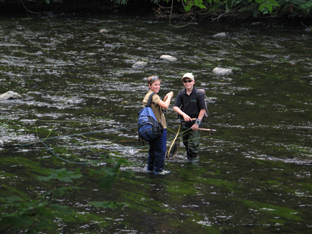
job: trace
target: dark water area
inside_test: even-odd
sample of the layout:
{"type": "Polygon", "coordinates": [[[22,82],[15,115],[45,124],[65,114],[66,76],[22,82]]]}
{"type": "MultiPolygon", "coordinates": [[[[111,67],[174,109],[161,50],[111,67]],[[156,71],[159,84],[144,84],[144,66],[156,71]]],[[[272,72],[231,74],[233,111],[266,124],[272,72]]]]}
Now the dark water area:
{"type": "MultiPolygon", "coordinates": [[[[69,206],[77,212],[76,221],[68,221],[64,218],[55,219],[61,233],[310,233],[312,228],[312,197],[311,174],[312,152],[311,94],[312,82],[311,58],[312,50],[312,34],[300,23],[290,25],[260,22],[244,22],[240,24],[203,22],[182,28],[169,27],[167,21],[115,16],[100,17],[52,16],[32,18],[0,18],[0,94],[11,90],[22,95],[23,99],[0,101],[0,180],[0,197],[16,196],[35,197],[50,187],[34,178],[50,168],[86,171],[84,164],[102,154],[108,157],[128,160],[129,164],[122,166],[120,175],[109,191],[101,189],[93,179],[85,181],[79,193],[72,192],[58,203],[69,206]],[[166,161],[165,167],[174,173],[165,177],[156,177],[146,173],[147,147],[139,144],[136,132],[137,114],[147,87],[145,78],[156,73],[163,79],[160,97],[173,90],[175,96],[182,87],[181,78],[185,72],[193,72],[197,87],[205,88],[208,100],[209,118],[205,120],[204,127],[217,129],[216,134],[202,133],[199,157],[199,162],[192,164],[186,161],[183,146],[177,156],[166,161]],[[89,201],[107,201],[128,203],[121,209],[103,209],[90,206],[89,201]],[[233,69],[232,75],[217,76],[211,71],[216,67],[233,69]],[[178,61],[171,62],[160,59],[161,54],[175,56],[178,61]],[[224,31],[228,36],[220,38],[213,36],[224,31]],[[90,221],[80,223],[81,217],[88,217],[90,221]],[[133,171],[132,176],[126,177],[123,173],[133,171]]],[[[178,128],[178,119],[171,106],[165,113],[168,126],[168,147],[178,128]]],[[[99,161],[99,166],[104,168],[108,165],[99,161]]]]}

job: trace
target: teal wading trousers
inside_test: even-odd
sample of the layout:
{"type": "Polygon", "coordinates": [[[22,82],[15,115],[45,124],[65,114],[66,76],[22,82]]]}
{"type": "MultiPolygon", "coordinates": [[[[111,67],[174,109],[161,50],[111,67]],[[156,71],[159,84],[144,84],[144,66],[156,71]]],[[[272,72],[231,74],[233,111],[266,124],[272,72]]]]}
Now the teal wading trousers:
{"type": "Polygon", "coordinates": [[[182,126],[183,133],[184,131],[183,138],[183,144],[184,144],[188,159],[191,159],[196,157],[198,153],[198,150],[200,141],[201,131],[194,131],[189,128],[183,127],[182,126]]]}

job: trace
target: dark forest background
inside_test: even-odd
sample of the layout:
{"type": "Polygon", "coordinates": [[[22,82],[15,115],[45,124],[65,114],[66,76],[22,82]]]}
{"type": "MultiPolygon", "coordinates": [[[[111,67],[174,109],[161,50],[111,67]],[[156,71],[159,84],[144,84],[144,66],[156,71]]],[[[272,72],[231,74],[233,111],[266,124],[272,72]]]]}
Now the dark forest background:
{"type": "Polygon", "coordinates": [[[57,13],[103,14],[123,14],[149,17],[168,18],[172,19],[177,18],[192,18],[197,20],[202,19],[212,19],[214,20],[233,19],[295,19],[310,20],[312,15],[312,0],[226,0],[222,1],[218,0],[136,0],[0,0],[0,12],[2,16],[7,15],[22,15],[39,14],[48,12],[57,13]]]}

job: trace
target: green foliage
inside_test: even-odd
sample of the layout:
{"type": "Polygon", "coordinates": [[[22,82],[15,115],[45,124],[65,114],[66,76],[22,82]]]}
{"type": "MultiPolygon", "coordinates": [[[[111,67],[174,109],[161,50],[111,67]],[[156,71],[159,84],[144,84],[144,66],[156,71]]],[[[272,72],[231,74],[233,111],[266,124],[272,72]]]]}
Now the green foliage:
{"type": "Polygon", "coordinates": [[[241,13],[241,14],[245,14],[245,12],[252,12],[254,16],[257,16],[260,11],[263,14],[273,13],[274,7],[278,7],[280,5],[275,1],[277,0],[228,0],[224,2],[224,7],[225,5],[226,12],[230,12],[234,10],[235,10],[241,13]]]}
{"type": "Polygon", "coordinates": [[[233,8],[234,7],[242,2],[242,0],[229,0],[225,2],[226,11],[228,12],[232,10],[233,8]]]}
{"type": "Polygon", "coordinates": [[[261,14],[266,15],[270,15],[276,17],[280,15],[285,13],[290,14],[300,14],[307,15],[311,13],[312,7],[312,0],[257,0],[226,0],[221,2],[217,0],[212,1],[210,0],[202,1],[204,0],[192,0],[190,1],[184,0],[185,12],[189,11],[195,7],[202,9],[208,9],[208,12],[212,12],[216,13],[224,11],[230,13],[239,12],[238,17],[241,16],[252,15],[253,17],[257,17],[261,14]]]}
{"type": "MultiPolygon", "coordinates": [[[[148,1],[154,4],[160,4],[164,2],[173,4],[171,5],[177,8],[178,3],[183,3],[180,5],[184,8],[184,12],[189,13],[191,10],[202,9],[200,10],[207,9],[207,13],[222,14],[225,12],[228,13],[234,13],[238,18],[241,16],[251,15],[257,18],[260,14],[264,15],[268,15],[276,17],[286,15],[310,15],[312,10],[312,0],[222,0],[224,1],[216,0],[151,0],[148,1]]],[[[111,0],[116,4],[122,5],[126,5],[130,0],[111,0]]],[[[38,2],[50,5],[52,0],[39,0],[38,2]]],[[[140,5],[141,1],[140,0],[135,2],[136,4],[140,5]]],[[[0,4],[1,2],[5,3],[10,1],[0,0],[0,4]]],[[[24,1],[28,3],[28,0],[24,1]]],[[[106,2],[102,3],[106,5],[106,2]]]]}
{"type": "Polygon", "coordinates": [[[272,13],[273,9],[273,7],[276,7],[280,5],[274,0],[256,0],[256,3],[260,4],[259,9],[259,11],[263,13],[264,14],[272,13]]]}
{"type": "Polygon", "coordinates": [[[126,5],[128,2],[128,0],[115,0],[116,3],[122,5],[126,5]]]}
{"type": "Polygon", "coordinates": [[[39,200],[33,199],[25,199],[15,196],[9,197],[0,197],[1,205],[1,210],[6,211],[2,213],[0,217],[1,218],[0,223],[0,231],[1,233],[5,230],[13,226],[17,229],[27,226],[33,226],[34,220],[38,217],[43,217],[45,213],[44,209],[47,205],[47,202],[43,202],[39,200]],[[17,208],[17,212],[5,213],[13,208],[17,208]]]}
{"type": "MultiPolygon", "coordinates": [[[[98,182],[100,187],[106,189],[110,189],[113,182],[115,181],[119,174],[119,169],[121,165],[127,164],[127,161],[123,159],[118,159],[116,165],[112,167],[104,167],[96,170],[92,170],[91,169],[90,174],[95,176],[98,182]]],[[[108,158],[107,162],[114,162],[109,159],[108,158]]]]}
{"type": "Polygon", "coordinates": [[[301,7],[306,13],[310,13],[312,10],[312,1],[310,0],[309,1],[303,2],[303,5],[302,3],[301,7]]]}
{"type": "MultiPolygon", "coordinates": [[[[228,0],[224,1],[214,0],[213,1],[209,0],[183,0],[184,4],[184,12],[188,12],[192,9],[200,8],[201,9],[207,9],[207,12],[211,12],[218,13],[224,11],[228,13],[235,12],[239,12],[239,15],[252,15],[256,18],[260,13],[265,14],[271,14],[275,8],[281,5],[275,0],[228,0]]],[[[166,1],[169,2],[169,0],[166,1]]]]}
{"type": "Polygon", "coordinates": [[[300,14],[307,15],[311,13],[312,7],[312,0],[277,0],[277,1],[280,5],[280,10],[281,14],[300,14]]]}
{"type": "Polygon", "coordinates": [[[75,213],[70,207],[62,205],[56,204],[51,204],[46,201],[41,201],[44,199],[23,199],[19,197],[13,196],[11,197],[0,198],[1,202],[4,201],[1,205],[3,211],[5,207],[6,212],[10,208],[15,207],[17,211],[14,211],[10,213],[6,213],[3,212],[0,217],[0,231],[1,233],[5,231],[13,229],[18,230],[29,230],[28,233],[36,233],[42,230],[57,230],[57,225],[54,221],[55,218],[60,218],[64,220],[75,220],[75,213]]]}
{"type": "Polygon", "coordinates": [[[112,202],[105,201],[103,202],[97,202],[93,201],[95,202],[89,202],[90,205],[92,205],[97,208],[102,208],[107,209],[107,208],[115,210],[113,209],[119,209],[127,205],[126,203],[112,202]]]}
{"type": "MultiPolygon", "coordinates": [[[[111,159],[106,160],[107,167],[93,168],[85,168],[82,174],[81,169],[69,170],[65,168],[55,169],[47,169],[43,170],[44,176],[37,176],[37,179],[50,187],[53,186],[54,188],[47,191],[32,198],[27,197],[27,194],[22,193],[17,189],[4,185],[1,187],[8,189],[12,196],[0,197],[0,207],[1,211],[0,218],[0,233],[22,230],[28,230],[28,233],[35,233],[44,231],[53,232],[58,229],[58,225],[55,219],[60,219],[64,222],[89,222],[98,218],[86,212],[85,215],[79,215],[74,207],[70,207],[63,204],[58,203],[64,196],[68,196],[72,191],[84,189],[82,187],[76,186],[67,186],[65,184],[78,182],[80,184],[88,180],[84,177],[91,177],[98,182],[100,188],[111,188],[112,184],[118,177],[120,173],[119,169],[123,164],[127,164],[127,161],[123,159],[111,159]],[[63,187],[59,182],[64,182],[63,187]]],[[[106,201],[89,201],[88,204],[93,206],[98,209],[119,209],[127,205],[127,203],[106,201]]],[[[40,173],[39,169],[35,172],[40,173]]]]}
{"type": "Polygon", "coordinates": [[[81,177],[82,177],[82,175],[72,171],[67,171],[66,168],[62,168],[60,169],[55,169],[57,170],[51,169],[50,170],[50,175],[45,177],[41,176],[40,175],[37,179],[41,181],[47,181],[55,179],[59,180],[59,181],[72,183],[73,182],[72,179],[77,179],[81,177]]]}
{"type": "Polygon", "coordinates": [[[184,9],[186,12],[190,11],[193,6],[198,7],[202,9],[206,8],[204,4],[203,5],[203,0],[184,0],[184,2],[186,5],[184,9]]]}

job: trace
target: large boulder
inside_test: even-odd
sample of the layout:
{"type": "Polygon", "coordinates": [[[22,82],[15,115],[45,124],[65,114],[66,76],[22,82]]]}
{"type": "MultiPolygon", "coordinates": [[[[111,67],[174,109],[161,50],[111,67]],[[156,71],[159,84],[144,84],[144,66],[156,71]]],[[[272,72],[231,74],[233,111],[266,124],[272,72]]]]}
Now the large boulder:
{"type": "Polygon", "coordinates": [[[2,101],[12,99],[21,99],[22,97],[21,95],[17,93],[12,91],[9,91],[0,95],[0,101],[2,101]]]}

